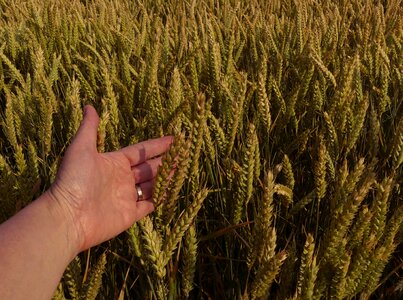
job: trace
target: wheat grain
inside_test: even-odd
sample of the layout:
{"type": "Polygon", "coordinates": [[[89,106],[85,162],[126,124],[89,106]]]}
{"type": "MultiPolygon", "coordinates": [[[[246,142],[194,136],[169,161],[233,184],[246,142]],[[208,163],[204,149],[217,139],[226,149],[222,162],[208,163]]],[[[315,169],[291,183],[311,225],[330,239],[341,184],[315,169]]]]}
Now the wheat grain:
{"type": "Polygon", "coordinates": [[[188,298],[190,293],[193,288],[193,282],[196,270],[197,252],[197,239],[195,226],[191,225],[188,230],[186,234],[184,242],[183,265],[182,295],[186,298],[188,298]]]}
{"type": "Polygon", "coordinates": [[[65,273],[64,274],[64,278],[69,294],[72,299],[77,300],[81,298],[80,296],[81,290],[81,286],[79,282],[77,282],[80,277],[79,275],[81,271],[81,266],[80,261],[78,257],[75,257],[74,259],[69,265],[66,269],[65,273]]]}
{"type": "Polygon", "coordinates": [[[361,203],[365,198],[375,181],[373,173],[369,172],[366,176],[361,186],[343,205],[341,213],[337,214],[334,220],[333,230],[329,231],[329,241],[327,245],[327,249],[325,255],[326,259],[333,260],[337,256],[340,249],[339,240],[344,237],[361,203]]]}
{"type": "Polygon", "coordinates": [[[345,294],[345,288],[347,276],[347,274],[350,264],[351,259],[351,255],[350,254],[346,252],[347,253],[343,253],[337,266],[336,267],[336,271],[334,276],[332,279],[331,288],[330,286],[331,292],[331,294],[330,298],[333,299],[343,299],[345,294]]]}
{"type": "Polygon", "coordinates": [[[365,96],[364,98],[359,104],[355,113],[354,124],[353,122],[353,127],[348,140],[347,151],[348,152],[354,147],[361,131],[365,120],[366,114],[369,104],[365,96]]]}
{"type": "Polygon", "coordinates": [[[27,165],[24,154],[23,155],[23,150],[21,146],[17,144],[15,148],[14,158],[15,160],[18,172],[17,173],[18,176],[24,175],[25,172],[27,168],[27,165]]]}
{"type": "Polygon", "coordinates": [[[287,256],[285,252],[279,252],[276,256],[269,260],[264,262],[259,268],[257,272],[256,276],[253,282],[252,282],[250,291],[251,299],[256,299],[257,297],[261,297],[265,295],[270,287],[273,281],[279,272],[280,268],[287,256]]]}
{"type": "Polygon", "coordinates": [[[386,219],[386,215],[388,210],[389,198],[391,191],[393,187],[393,179],[389,177],[384,179],[381,184],[377,185],[378,189],[377,194],[373,201],[371,208],[373,215],[371,226],[370,230],[371,234],[375,234],[375,240],[379,240],[383,233],[385,226],[386,219]]]}
{"type": "Polygon", "coordinates": [[[153,200],[157,208],[165,199],[166,194],[166,190],[170,182],[169,178],[168,178],[170,174],[173,170],[175,162],[176,162],[176,158],[180,150],[185,144],[184,134],[174,138],[174,141],[170,148],[163,157],[162,162],[158,169],[157,175],[155,181],[153,192],[153,200]]]}
{"type": "Polygon", "coordinates": [[[158,278],[164,278],[166,274],[165,265],[166,267],[166,252],[162,251],[162,246],[163,248],[161,237],[157,231],[155,230],[151,219],[147,216],[147,217],[143,218],[139,223],[142,230],[142,238],[144,243],[144,247],[147,251],[147,258],[151,264],[151,266],[155,272],[158,278]]]}
{"type": "Polygon", "coordinates": [[[273,172],[269,170],[265,179],[264,192],[263,197],[260,198],[261,202],[259,206],[259,213],[257,214],[255,226],[253,230],[252,241],[252,247],[249,251],[247,261],[249,269],[251,269],[257,259],[260,263],[264,256],[265,247],[267,250],[271,249],[266,257],[270,258],[274,255],[274,251],[276,246],[276,233],[274,228],[272,228],[273,210],[273,196],[275,187],[274,183],[273,172]]]}
{"type": "Polygon", "coordinates": [[[310,57],[316,66],[322,73],[332,84],[334,87],[338,87],[337,86],[336,80],[334,76],[328,69],[317,55],[318,54],[312,53],[310,57]]]}
{"type": "Polygon", "coordinates": [[[393,168],[396,170],[398,169],[401,164],[402,166],[403,160],[403,117],[399,122],[396,129],[393,142],[391,145],[390,158],[391,156],[393,168]]]}
{"type": "Polygon", "coordinates": [[[17,139],[15,124],[15,119],[14,115],[15,115],[13,108],[12,97],[10,91],[7,89],[5,89],[6,99],[5,117],[2,123],[4,124],[4,132],[8,141],[14,149],[16,149],[18,144],[17,139]]]}
{"type": "Polygon", "coordinates": [[[369,210],[367,205],[363,205],[360,212],[358,217],[349,235],[349,239],[348,248],[353,250],[361,245],[362,241],[366,237],[365,233],[370,225],[373,213],[369,210]]]}
{"type": "Polygon", "coordinates": [[[96,265],[91,271],[90,275],[88,279],[88,284],[87,290],[85,295],[85,299],[91,300],[95,300],[99,292],[99,290],[102,284],[102,276],[105,271],[105,267],[106,263],[107,262],[105,253],[103,253],[99,259],[96,265]]]}
{"type": "Polygon", "coordinates": [[[73,68],[77,76],[87,95],[90,99],[94,99],[96,98],[95,93],[90,85],[82,73],[77,65],[73,64],[73,68]]]}
{"type": "Polygon", "coordinates": [[[307,278],[306,277],[312,263],[314,252],[315,245],[313,236],[310,234],[308,234],[305,243],[302,255],[301,254],[301,259],[298,275],[297,287],[296,294],[298,295],[302,295],[302,291],[304,283],[307,278]]]}
{"type": "Polygon", "coordinates": [[[1,46],[0,51],[0,59],[7,65],[11,72],[12,78],[12,79],[16,80],[23,86],[25,85],[25,81],[21,73],[20,72],[11,61],[7,58],[2,51],[1,46]]]}
{"type": "Polygon", "coordinates": [[[261,117],[264,128],[266,128],[266,131],[270,131],[271,124],[270,103],[267,91],[266,90],[266,82],[267,64],[266,60],[263,60],[261,69],[259,73],[258,82],[258,97],[259,113],[261,117]]]}
{"type": "Polygon", "coordinates": [[[233,95],[228,85],[227,81],[223,80],[222,85],[228,99],[229,103],[231,107],[231,110],[227,110],[229,114],[227,118],[228,122],[226,145],[227,145],[226,152],[228,158],[232,152],[234,144],[239,128],[239,124],[242,120],[243,109],[245,97],[244,93],[241,93],[238,99],[233,95]]]}
{"type": "Polygon", "coordinates": [[[207,120],[205,106],[205,97],[202,93],[197,96],[197,118],[192,126],[192,142],[190,152],[190,168],[189,166],[191,180],[194,192],[197,190],[197,186],[199,171],[199,162],[203,140],[204,133],[206,129],[207,120]]]}
{"type": "Polygon", "coordinates": [[[270,82],[270,86],[272,86],[275,95],[276,95],[275,99],[277,100],[277,106],[281,107],[280,108],[280,110],[284,115],[286,112],[286,104],[282,95],[279,87],[277,83],[274,79],[270,73],[269,82],[270,82]]]}
{"type": "Polygon", "coordinates": [[[322,139],[320,139],[319,144],[319,149],[318,158],[315,164],[314,170],[315,192],[317,198],[319,202],[325,195],[327,187],[326,176],[326,148],[324,144],[322,139]]]}
{"type": "Polygon", "coordinates": [[[168,262],[181,239],[192,223],[203,203],[208,194],[208,190],[203,188],[198,194],[194,196],[193,202],[184,211],[178,219],[166,241],[163,246],[163,250],[162,253],[164,254],[164,258],[161,263],[165,266],[168,262]]]}
{"type": "Polygon", "coordinates": [[[254,165],[255,161],[254,157],[255,153],[255,149],[257,144],[257,139],[255,127],[253,124],[249,124],[248,134],[246,140],[246,145],[243,147],[242,154],[241,168],[240,173],[237,179],[237,185],[235,193],[232,221],[236,224],[241,220],[241,216],[245,208],[250,200],[252,196],[253,191],[254,169],[254,165]]]}
{"type": "Polygon", "coordinates": [[[305,71],[305,73],[303,77],[302,87],[300,91],[300,98],[301,100],[305,99],[305,97],[309,89],[313,75],[314,75],[315,67],[314,65],[311,65],[309,69],[305,71]]]}
{"type": "Polygon", "coordinates": [[[68,94],[66,98],[71,108],[71,122],[69,125],[69,134],[70,138],[74,136],[78,129],[80,125],[81,119],[81,111],[80,90],[80,86],[79,81],[74,79],[71,84],[70,87],[68,94]]]}

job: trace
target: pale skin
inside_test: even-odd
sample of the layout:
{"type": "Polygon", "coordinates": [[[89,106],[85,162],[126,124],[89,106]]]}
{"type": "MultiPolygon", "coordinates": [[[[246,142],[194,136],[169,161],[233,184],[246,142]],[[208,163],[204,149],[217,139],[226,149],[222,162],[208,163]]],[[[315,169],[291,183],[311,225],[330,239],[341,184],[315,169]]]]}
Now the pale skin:
{"type": "Polygon", "coordinates": [[[43,195],[0,226],[0,299],[51,299],[65,269],[74,257],[80,252],[110,239],[127,229],[135,222],[152,212],[154,208],[152,200],[152,191],[157,169],[161,162],[161,155],[168,150],[173,137],[166,137],[147,141],[126,147],[114,152],[98,153],[96,146],[99,121],[98,114],[92,106],[86,106],[83,120],[75,137],[66,152],[54,183],[43,195]],[[136,184],[143,189],[144,199],[138,199],[136,184]]]}

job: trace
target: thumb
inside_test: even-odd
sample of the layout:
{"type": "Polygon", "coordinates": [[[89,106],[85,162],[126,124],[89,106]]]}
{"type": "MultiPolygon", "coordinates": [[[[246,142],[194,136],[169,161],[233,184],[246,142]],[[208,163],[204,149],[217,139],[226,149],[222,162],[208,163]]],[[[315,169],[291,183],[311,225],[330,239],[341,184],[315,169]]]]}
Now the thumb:
{"type": "Polygon", "coordinates": [[[99,123],[99,117],[94,107],[90,105],[86,105],[84,108],[84,114],[83,119],[74,139],[71,146],[82,148],[89,150],[96,150],[97,142],[97,135],[99,123]]]}

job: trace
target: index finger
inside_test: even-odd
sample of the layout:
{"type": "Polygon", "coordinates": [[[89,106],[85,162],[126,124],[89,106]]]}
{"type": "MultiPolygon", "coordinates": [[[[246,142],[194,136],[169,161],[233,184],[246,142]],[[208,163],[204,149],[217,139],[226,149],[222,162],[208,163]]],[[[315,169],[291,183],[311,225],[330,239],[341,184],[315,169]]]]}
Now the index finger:
{"type": "Polygon", "coordinates": [[[173,136],[165,136],[165,137],[154,139],[152,139],[138,143],[137,144],[128,146],[119,150],[118,151],[124,154],[130,162],[131,166],[134,166],[144,162],[152,158],[160,155],[166,152],[169,148],[173,141],[173,136]]]}

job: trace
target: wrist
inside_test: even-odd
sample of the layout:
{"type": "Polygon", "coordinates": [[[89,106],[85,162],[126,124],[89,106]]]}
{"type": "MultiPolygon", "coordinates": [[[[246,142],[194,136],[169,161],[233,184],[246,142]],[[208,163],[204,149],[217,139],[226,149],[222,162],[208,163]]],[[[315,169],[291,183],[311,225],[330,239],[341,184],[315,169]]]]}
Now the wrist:
{"type": "Polygon", "coordinates": [[[81,240],[75,217],[72,211],[65,205],[59,199],[52,189],[51,187],[38,199],[35,201],[42,202],[46,210],[49,219],[60,232],[61,241],[64,245],[64,249],[66,250],[66,256],[67,254],[71,260],[81,251],[81,240]]]}

